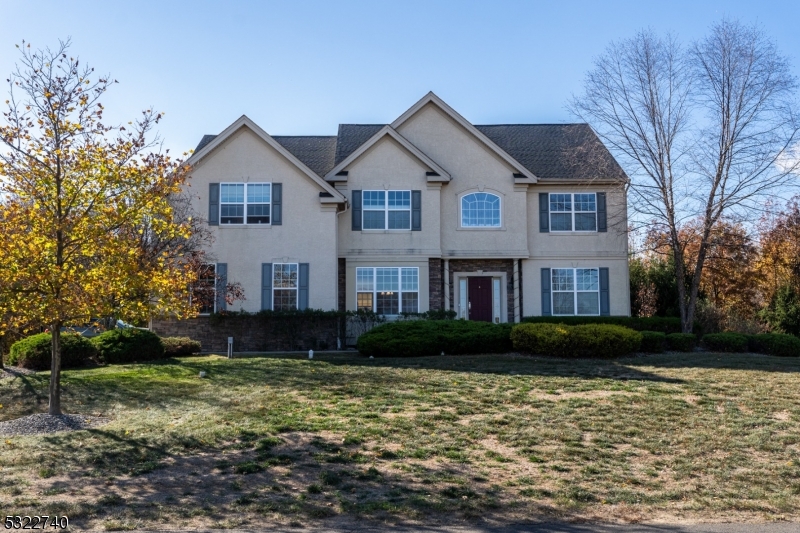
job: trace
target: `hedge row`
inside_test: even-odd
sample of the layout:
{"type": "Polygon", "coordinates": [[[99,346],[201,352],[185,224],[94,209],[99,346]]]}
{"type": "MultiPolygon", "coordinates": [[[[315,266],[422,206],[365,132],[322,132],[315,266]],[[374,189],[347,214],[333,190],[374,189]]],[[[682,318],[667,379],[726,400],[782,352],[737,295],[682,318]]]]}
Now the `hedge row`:
{"type": "Polygon", "coordinates": [[[642,340],[642,334],[629,328],[611,324],[587,324],[572,326],[561,324],[539,323],[519,324],[512,329],[511,338],[515,350],[530,353],[574,358],[581,357],[595,357],[606,358],[624,355],[637,351],[640,347],[642,340]]]}
{"type": "MultiPolygon", "coordinates": [[[[538,317],[526,317],[522,319],[522,323],[549,323],[569,325],[598,324],[611,324],[626,327],[638,331],[649,331],[662,332],[666,334],[681,332],[681,325],[680,318],[674,317],[638,317],[616,316],[558,316],[538,317]]],[[[700,328],[699,323],[695,322],[694,329],[697,333],[700,328]]]]}
{"type": "MultiPolygon", "coordinates": [[[[792,335],[771,333],[767,334],[749,335],[729,332],[703,335],[701,342],[708,351],[728,353],[739,353],[748,352],[787,357],[800,356],[800,339],[792,335]]],[[[668,335],[658,332],[642,331],[643,338],[641,351],[649,353],[662,353],[665,348],[673,351],[688,352],[693,351],[698,342],[697,336],[690,334],[682,334],[678,333],[668,335]]]]}
{"type": "Polygon", "coordinates": [[[453,354],[505,353],[512,350],[510,336],[512,324],[497,324],[458,320],[412,320],[387,323],[374,328],[360,336],[357,342],[357,350],[364,355],[379,357],[410,357],[438,355],[442,353],[453,354]]]}
{"type": "MultiPolygon", "coordinates": [[[[61,368],[74,368],[93,363],[101,363],[114,364],[153,360],[181,355],[189,355],[200,351],[200,343],[185,337],[161,338],[149,331],[133,328],[109,330],[91,339],[72,333],[64,333],[60,336],[61,346],[61,368]]],[[[51,368],[51,333],[42,333],[25,338],[12,345],[8,359],[10,365],[36,370],[46,370],[51,368]]]]}

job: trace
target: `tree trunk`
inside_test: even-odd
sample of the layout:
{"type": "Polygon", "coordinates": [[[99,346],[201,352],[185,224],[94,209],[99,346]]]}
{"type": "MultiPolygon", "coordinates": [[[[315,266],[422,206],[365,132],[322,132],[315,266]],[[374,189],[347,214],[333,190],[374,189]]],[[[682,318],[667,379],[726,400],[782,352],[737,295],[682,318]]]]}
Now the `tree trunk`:
{"type": "Polygon", "coordinates": [[[51,415],[61,415],[60,381],[61,361],[60,330],[61,326],[61,322],[57,322],[52,325],[51,339],[52,337],[51,350],[52,354],[51,369],[51,374],[49,388],[49,406],[48,413],[51,415]]]}

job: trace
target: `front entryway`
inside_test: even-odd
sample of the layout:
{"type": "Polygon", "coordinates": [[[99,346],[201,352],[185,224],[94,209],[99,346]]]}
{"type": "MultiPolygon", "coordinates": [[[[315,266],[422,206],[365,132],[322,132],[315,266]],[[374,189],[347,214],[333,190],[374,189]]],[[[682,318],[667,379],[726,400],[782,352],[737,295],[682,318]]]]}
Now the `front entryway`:
{"type": "Polygon", "coordinates": [[[469,301],[469,320],[492,322],[492,277],[469,277],[468,299],[469,301]]]}

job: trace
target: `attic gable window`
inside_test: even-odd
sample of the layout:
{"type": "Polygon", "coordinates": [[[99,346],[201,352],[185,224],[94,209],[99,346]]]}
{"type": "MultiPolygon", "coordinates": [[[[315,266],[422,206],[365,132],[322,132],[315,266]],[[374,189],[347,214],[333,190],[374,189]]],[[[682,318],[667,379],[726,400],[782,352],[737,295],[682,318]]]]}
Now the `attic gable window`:
{"type": "Polygon", "coordinates": [[[220,224],[270,224],[272,183],[220,183],[220,224]]]}
{"type": "Polygon", "coordinates": [[[501,216],[500,197],[494,194],[481,192],[464,195],[461,200],[461,226],[465,228],[469,228],[492,227],[497,228],[501,227],[501,216]]]}

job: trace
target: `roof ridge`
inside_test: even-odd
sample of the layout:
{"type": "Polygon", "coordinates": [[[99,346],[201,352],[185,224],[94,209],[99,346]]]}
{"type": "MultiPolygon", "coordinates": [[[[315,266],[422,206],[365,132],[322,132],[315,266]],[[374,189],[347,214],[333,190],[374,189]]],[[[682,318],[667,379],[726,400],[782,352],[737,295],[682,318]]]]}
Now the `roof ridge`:
{"type": "Polygon", "coordinates": [[[505,126],[566,126],[585,125],[589,124],[585,122],[571,122],[569,123],[520,123],[498,124],[475,124],[475,127],[482,127],[505,126]]]}

